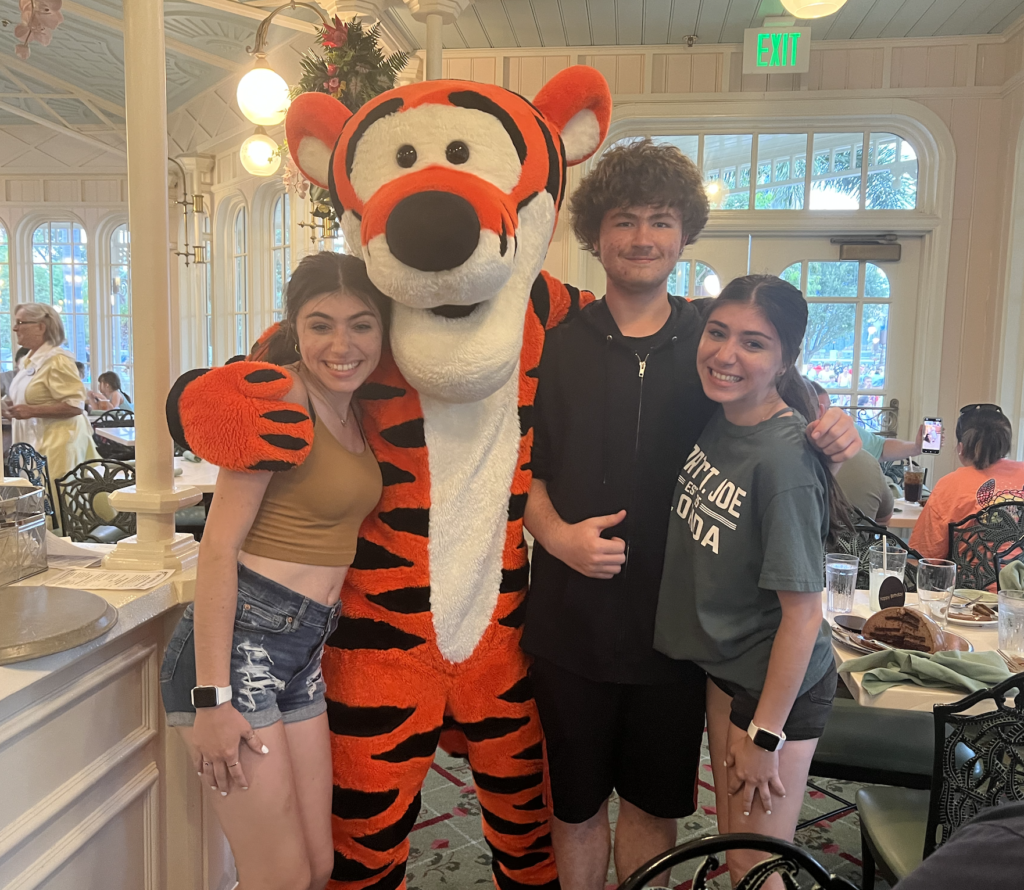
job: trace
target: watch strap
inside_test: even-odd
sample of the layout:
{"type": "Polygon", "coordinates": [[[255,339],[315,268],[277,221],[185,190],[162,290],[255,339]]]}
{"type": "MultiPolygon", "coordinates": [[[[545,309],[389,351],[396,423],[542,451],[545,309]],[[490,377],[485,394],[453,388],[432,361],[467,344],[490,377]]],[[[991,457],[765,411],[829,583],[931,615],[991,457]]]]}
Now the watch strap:
{"type": "Polygon", "coordinates": [[[752,720],[748,726],[747,734],[754,743],[756,745],[770,752],[776,752],[782,747],[787,737],[784,732],[775,733],[757,726],[752,720]]]}
{"type": "Polygon", "coordinates": [[[191,693],[192,704],[196,708],[211,708],[232,701],[233,688],[229,685],[224,687],[212,686],[194,686],[191,693]]]}

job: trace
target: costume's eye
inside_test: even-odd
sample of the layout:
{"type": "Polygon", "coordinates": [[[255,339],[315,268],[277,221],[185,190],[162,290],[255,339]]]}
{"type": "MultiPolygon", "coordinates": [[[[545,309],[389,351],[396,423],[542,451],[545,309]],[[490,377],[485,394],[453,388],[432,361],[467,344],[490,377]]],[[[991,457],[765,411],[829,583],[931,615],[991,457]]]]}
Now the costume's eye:
{"type": "Polygon", "coordinates": [[[446,156],[448,161],[453,164],[458,165],[466,163],[469,159],[469,148],[463,141],[453,141],[446,148],[446,156]]]}
{"type": "Polygon", "coordinates": [[[407,144],[401,146],[396,153],[396,161],[400,167],[407,168],[413,166],[417,159],[417,152],[413,146],[407,144]]]}

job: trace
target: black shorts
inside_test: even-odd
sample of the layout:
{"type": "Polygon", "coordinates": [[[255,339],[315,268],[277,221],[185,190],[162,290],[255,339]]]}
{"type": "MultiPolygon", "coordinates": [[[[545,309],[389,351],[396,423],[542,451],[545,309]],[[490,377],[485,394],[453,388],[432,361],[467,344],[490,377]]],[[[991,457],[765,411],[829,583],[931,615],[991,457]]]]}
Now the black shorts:
{"type": "MultiPolygon", "coordinates": [[[[821,737],[830,714],[836,691],[838,675],[834,665],[830,664],[827,672],[818,682],[796,698],[783,728],[787,740],[804,740],[817,739],[821,737]]],[[[712,683],[732,698],[730,722],[745,732],[754,717],[759,700],[742,687],[711,676],[712,683]]]]}
{"type": "Polygon", "coordinates": [[[696,810],[696,785],[705,720],[706,674],[692,664],[692,679],[653,686],[592,681],[538,657],[531,668],[535,696],[545,736],[554,815],[565,823],[581,823],[595,815],[614,790],[625,800],[654,817],[682,818],[696,810]]]}

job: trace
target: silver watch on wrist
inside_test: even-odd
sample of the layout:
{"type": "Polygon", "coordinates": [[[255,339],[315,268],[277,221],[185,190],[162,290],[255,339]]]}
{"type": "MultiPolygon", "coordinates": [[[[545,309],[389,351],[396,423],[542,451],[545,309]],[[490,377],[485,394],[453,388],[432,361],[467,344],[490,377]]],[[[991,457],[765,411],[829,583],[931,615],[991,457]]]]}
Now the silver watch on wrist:
{"type": "Polygon", "coordinates": [[[194,708],[212,708],[231,701],[233,692],[230,685],[222,687],[214,686],[197,686],[191,690],[191,700],[194,708]]]}
{"type": "Polygon", "coordinates": [[[782,747],[787,737],[784,732],[775,733],[758,726],[751,721],[748,727],[747,733],[754,744],[770,752],[776,752],[782,747]]]}

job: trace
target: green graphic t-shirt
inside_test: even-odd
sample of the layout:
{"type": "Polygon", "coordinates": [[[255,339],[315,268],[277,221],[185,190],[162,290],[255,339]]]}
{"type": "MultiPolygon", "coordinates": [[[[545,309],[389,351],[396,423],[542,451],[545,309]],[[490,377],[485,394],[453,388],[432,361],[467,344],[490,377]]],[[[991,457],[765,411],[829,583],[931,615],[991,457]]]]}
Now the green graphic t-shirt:
{"type": "MultiPolygon", "coordinates": [[[[716,677],[759,694],[763,686],[773,642],[782,616],[777,590],[802,592],[819,598],[823,587],[823,542],[829,527],[826,472],[805,437],[806,421],[797,413],[773,418],[751,427],[729,424],[720,408],[710,421],[679,473],[672,509],[657,615],[655,648],[673,658],[692,660],[716,677]]],[[[832,661],[830,640],[823,624],[800,690],[801,694],[823,677],[832,661]]]]}

